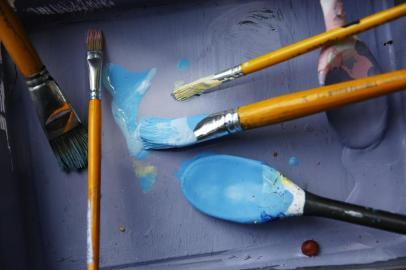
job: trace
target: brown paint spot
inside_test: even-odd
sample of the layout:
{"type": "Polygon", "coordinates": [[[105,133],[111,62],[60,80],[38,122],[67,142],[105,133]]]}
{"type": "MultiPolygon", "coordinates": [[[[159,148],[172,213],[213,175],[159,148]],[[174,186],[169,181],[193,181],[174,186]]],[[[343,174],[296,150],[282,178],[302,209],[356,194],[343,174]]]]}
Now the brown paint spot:
{"type": "Polygon", "coordinates": [[[318,255],[319,251],[320,250],[319,245],[316,241],[312,240],[307,240],[302,243],[301,250],[303,254],[309,257],[316,256],[318,255]]]}

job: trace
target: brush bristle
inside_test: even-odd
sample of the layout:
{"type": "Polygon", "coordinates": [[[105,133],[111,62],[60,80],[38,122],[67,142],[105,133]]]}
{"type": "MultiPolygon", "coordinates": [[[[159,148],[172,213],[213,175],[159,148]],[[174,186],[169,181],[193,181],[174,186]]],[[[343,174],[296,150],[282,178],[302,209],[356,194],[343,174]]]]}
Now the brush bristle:
{"type": "Polygon", "coordinates": [[[68,172],[72,170],[77,170],[81,169],[86,168],[87,164],[87,151],[88,153],[87,144],[87,131],[82,124],[66,133],[55,138],[50,141],[51,146],[59,164],[63,170],[68,172]]]}
{"type": "Polygon", "coordinates": [[[139,128],[140,136],[146,149],[163,149],[184,147],[190,145],[195,144],[197,141],[193,131],[198,123],[208,115],[205,114],[203,115],[197,115],[189,117],[177,118],[178,119],[151,117],[146,118],[141,121],[139,128]]]}
{"type": "Polygon", "coordinates": [[[214,75],[211,75],[204,78],[195,81],[191,83],[180,86],[175,88],[172,94],[173,97],[177,100],[182,101],[187,99],[195,95],[201,94],[202,93],[212,88],[217,87],[223,83],[219,80],[214,78],[214,75]]]}
{"type": "Polygon", "coordinates": [[[90,51],[102,51],[103,47],[103,36],[101,31],[99,30],[89,30],[87,34],[87,50],[90,51]]]}

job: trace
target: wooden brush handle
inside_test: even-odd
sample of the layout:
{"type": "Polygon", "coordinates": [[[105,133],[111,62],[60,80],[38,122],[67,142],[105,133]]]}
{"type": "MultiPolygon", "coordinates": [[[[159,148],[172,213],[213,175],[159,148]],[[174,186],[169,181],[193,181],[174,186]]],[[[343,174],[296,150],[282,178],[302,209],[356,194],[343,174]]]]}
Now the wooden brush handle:
{"type": "Polygon", "coordinates": [[[0,34],[1,40],[9,54],[24,77],[29,77],[41,71],[43,65],[36,51],[32,45],[20,21],[6,0],[0,0],[0,34]]]}
{"type": "Polygon", "coordinates": [[[250,129],[298,118],[352,103],[357,102],[398,91],[406,88],[406,69],[359,79],[345,82],[298,92],[265,100],[238,108],[238,112],[240,119],[240,124],[243,129],[250,129]]]}
{"type": "Polygon", "coordinates": [[[325,198],[306,192],[306,198],[303,215],[312,216],[319,216],[353,223],[399,233],[406,234],[406,216],[383,211],[334,200],[325,198]]]}
{"type": "Polygon", "coordinates": [[[91,232],[88,236],[88,270],[94,270],[99,269],[99,260],[100,228],[100,192],[101,170],[101,101],[98,99],[91,99],[89,102],[88,127],[88,226],[88,233],[91,232]]]}
{"type": "Polygon", "coordinates": [[[322,46],[364,31],[400,17],[406,15],[406,3],[404,3],[383,11],[374,14],[354,22],[314,36],[303,40],[285,47],[281,48],[269,53],[250,60],[241,64],[242,72],[245,74],[249,74],[300,55],[322,46]]]}

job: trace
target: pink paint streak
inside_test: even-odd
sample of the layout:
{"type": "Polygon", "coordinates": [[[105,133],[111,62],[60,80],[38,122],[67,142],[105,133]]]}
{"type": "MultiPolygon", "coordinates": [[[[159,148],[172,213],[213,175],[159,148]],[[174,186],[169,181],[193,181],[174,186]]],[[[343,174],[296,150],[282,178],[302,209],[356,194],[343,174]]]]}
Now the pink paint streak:
{"type": "MultiPolygon", "coordinates": [[[[319,84],[324,85],[326,76],[329,71],[335,68],[340,68],[346,71],[350,77],[354,79],[368,76],[368,71],[373,65],[371,61],[366,57],[359,54],[355,47],[356,41],[356,37],[350,37],[350,38],[327,47],[322,48],[319,59],[318,72],[319,84]]],[[[326,24],[326,30],[330,30],[345,25],[345,13],[343,8],[343,4],[341,0],[320,0],[323,12],[325,24],[326,24]]]]}

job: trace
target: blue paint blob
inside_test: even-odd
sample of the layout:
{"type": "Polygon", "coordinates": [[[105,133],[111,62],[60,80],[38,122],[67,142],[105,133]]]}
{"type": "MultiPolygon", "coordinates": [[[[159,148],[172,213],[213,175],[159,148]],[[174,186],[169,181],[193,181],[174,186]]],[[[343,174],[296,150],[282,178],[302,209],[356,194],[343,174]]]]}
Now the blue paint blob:
{"type": "Polygon", "coordinates": [[[182,190],[186,198],[194,207],[207,214],[218,218],[241,223],[262,223],[271,220],[277,219],[285,216],[301,214],[303,204],[304,204],[304,192],[274,169],[258,161],[233,156],[223,155],[203,155],[195,158],[184,163],[177,172],[177,176],[181,183],[182,190]],[[303,196],[298,200],[302,205],[298,205],[297,210],[292,211],[291,207],[294,200],[294,196],[303,196]]]}
{"type": "Polygon", "coordinates": [[[299,164],[299,159],[297,157],[293,156],[289,158],[288,163],[290,166],[298,166],[299,164]]]}
{"type": "Polygon", "coordinates": [[[178,70],[182,71],[186,71],[190,66],[190,61],[186,59],[181,59],[177,62],[176,66],[178,70]]]}
{"type": "Polygon", "coordinates": [[[137,120],[139,106],[145,94],[151,85],[151,81],[157,70],[154,68],[140,72],[132,72],[119,65],[113,64],[106,64],[104,68],[103,81],[106,88],[112,96],[112,113],[116,123],[120,128],[126,140],[130,155],[134,158],[141,159],[145,157],[147,153],[143,148],[143,145],[139,135],[137,120]]]}

